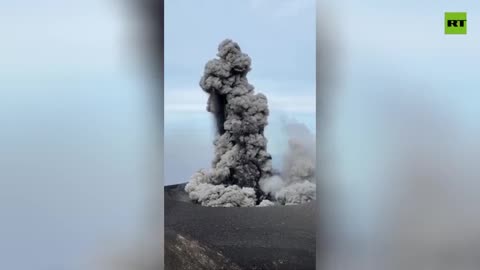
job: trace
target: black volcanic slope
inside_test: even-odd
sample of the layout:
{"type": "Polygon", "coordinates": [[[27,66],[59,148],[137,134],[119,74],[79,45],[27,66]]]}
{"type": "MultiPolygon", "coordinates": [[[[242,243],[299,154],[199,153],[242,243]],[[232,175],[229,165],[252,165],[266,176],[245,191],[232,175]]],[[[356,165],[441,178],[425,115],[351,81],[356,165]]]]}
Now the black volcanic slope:
{"type": "Polygon", "coordinates": [[[203,269],[212,270],[220,269],[231,270],[315,270],[315,238],[316,234],[315,217],[315,203],[310,203],[294,206],[257,207],[245,208],[215,208],[199,206],[188,201],[188,196],[183,190],[184,184],[165,187],[165,270],[203,269]]]}

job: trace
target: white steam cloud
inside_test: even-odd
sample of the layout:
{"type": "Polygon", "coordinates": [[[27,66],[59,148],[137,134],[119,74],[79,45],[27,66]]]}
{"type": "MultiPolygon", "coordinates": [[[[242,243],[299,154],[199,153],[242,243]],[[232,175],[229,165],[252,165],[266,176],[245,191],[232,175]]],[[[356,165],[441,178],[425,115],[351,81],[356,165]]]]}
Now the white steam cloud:
{"type": "Polygon", "coordinates": [[[293,122],[285,124],[285,129],[289,138],[289,148],[284,158],[284,163],[282,171],[279,175],[275,175],[269,178],[261,179],[260,184],[262,191],[269,195],[282,204],[288,205],[305,203],[316,199],[316,187],[315,166],[316,160],[315,143],[315,139],[306,126],[300,123],[293,122]]]}

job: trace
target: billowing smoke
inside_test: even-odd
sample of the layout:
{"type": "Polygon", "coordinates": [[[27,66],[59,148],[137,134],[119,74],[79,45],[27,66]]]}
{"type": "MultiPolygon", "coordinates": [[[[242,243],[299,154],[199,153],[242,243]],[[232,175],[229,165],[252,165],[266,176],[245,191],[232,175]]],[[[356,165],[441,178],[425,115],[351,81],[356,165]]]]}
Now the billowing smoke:
{"type": "Polygon", "coordinates": [[[300,123],[294,122],[289,123],[285,123],[285,129],[289,139],[288,143],[289,147],[287,152],[283,160],[283,166],[281,174],[260,180],[260,186],[263,192],[272,197],[280,203],[288,205],[293,204],[299,204],[311,201],[316,199],[316,181],[315,172],[316,154],[315,150],[316,148],[315,139],[306,126],[300,123]]]}
{"type": "Polygon", "coordinates": [[[250,187],[242,187],[235,185],[211,184],[211,172],[202,170],[193,175],[190,181],[186,186],[186,191],[188,192],[191,199],[205,206],[210,206],[217,207],[221,206],[226,207],[234,207],[238,206],[242,207],[255,206],[257,198],[254,189],[250,187]]]}
{"type": "Polygon", "coordinates": [[[204,74],[200,82],[200,86],[209,96],[207,110],[214,115],[217,129],[217,136],[214,142],[215,148],[215,156],[210,170],[204,170],[196,173],[186,187],[191,199],[207,206],[255,206],[258,197],[263,196],[258,184],[260,179],[272,176],[271,155],[266,151],[267,141],[263,134],[267,121],[268,112],[267,98],[262,94],[255,94],[253,86],[249,84],[246,76],[250,69],[251,61],[250,57],[242,52],[238,44],[228,39],[220,43],[217,54],[219,58],[211,60],[206,64],[204,74]]]}
{"type": "Polygon", "coordinates": [[[212,113],[215,119],[217,135],[214,141],[215,155],[210,170],[202,170],[194,174],[185,188],[192,200],[205,206],[221,206],[225,207],[246,206],[269,206],[274,204],[273,199],[283,204],[294,204],[306,202],[315,198],[314,169],[315,160],[313,147],[304,147],[305,137],[291,136],[289,152],[285,160],[285,166],[278,185],[273,182],[280,176],[274,175],[272,169],[271,156],[267,151],[267,140],[264,135],[264,130],[268,122],[269,109],[266,96],[260,93],[255,93],[254,88],[248,81],[246,75],[251,69],[251,60],[249,56],[241,51],[239,45],[231,40],[227,39],[220,43],[217,54],[218,58],[211,60],[206,64],[204,74],[200,82],[201,88],[209,94],[207,110],[212,113]]]}

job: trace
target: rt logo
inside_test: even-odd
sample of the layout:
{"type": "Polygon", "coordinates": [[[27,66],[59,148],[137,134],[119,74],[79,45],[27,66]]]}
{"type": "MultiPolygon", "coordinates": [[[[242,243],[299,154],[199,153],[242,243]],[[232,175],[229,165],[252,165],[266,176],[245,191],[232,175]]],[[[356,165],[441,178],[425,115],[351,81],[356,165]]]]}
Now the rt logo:
{"type": "Polygon", "coordinates": [[[467,34],[467,13],[465,12],[445,12],[445,34],[467,34]]]}

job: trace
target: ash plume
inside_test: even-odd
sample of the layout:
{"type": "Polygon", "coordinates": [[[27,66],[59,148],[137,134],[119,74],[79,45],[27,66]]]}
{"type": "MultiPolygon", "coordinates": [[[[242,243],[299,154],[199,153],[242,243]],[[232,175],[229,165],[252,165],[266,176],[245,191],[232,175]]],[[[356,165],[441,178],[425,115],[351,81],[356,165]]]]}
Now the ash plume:
{"type": "Polygon", "coordinates": [[[254,92],[254,88],[248,81],[246,75],[251,69],[251,60],[249,56],[241,51],[239,45],[231,40],[227,39],[220,43],[217,54],[218,58],[211,60],[206,64],[204,74],[200,82],[200,86],[209,96],[206,110],[213,114],[215,120],[217,136],[214,141],[215,153],[211,168],[207,170],[202,170],[194,174],[185,188],[191,200],[205,206],[224,207],[270,206],[278,204],[284,205],[305,203],[315,199],[316,188],[315,181],[315,139],[305,126],[299,123],[290,123],[286,125],[286,131],[289,138],[289,149],[284,159],[284,166],[281,173],[277,173],[272,170],[271,156],[267,151],[267,140],[264,135],[264,131],[269,113],[266,95],[254,92]]]}
{"type": "Polygon", "coordinates": [[[220,43],[217,54],[218,58],[211,60],[206,64],[204,74],[200,81],[200,86],[209,96],[206,110],[213,114],[216,122],[217,134],[214,144],[215,148],[215,153],[211,170],[204,170],[196,173],[186,187],[191,199],[207,206],[254,206],[258,198],[262,197],[263,193],[258,184],[261,179],[270,177],[272,173],[271,156],[267,151],[267,141],[264,135],[264,131],[269,113],[266,95],[254,92],[254,87],[248,81],[246,75],[251,69],[251,60],[249,56],[241,51],[239,45],[231,40],[227,39],[220,43]]]}

